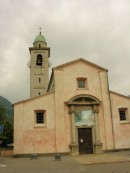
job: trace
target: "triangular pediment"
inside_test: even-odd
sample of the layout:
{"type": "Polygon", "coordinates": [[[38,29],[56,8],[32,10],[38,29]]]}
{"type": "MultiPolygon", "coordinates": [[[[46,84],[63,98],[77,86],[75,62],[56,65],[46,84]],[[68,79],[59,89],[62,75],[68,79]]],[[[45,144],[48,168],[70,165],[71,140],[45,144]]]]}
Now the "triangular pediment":
{"type": "Polygon", "coordinates": [[[53,85],[51,84],[55,82],[53,82],[54,80],[54,71],[57,70],[61,70],[68,67],[73,66],[79,63],[82,63],[86,65],[87,66],[88,65],[96,69],[97,70],[101,71],[105,71],[108,72],[108,70],[104,68],[89,61],[85,59],[81,58],[74,60],[60,65],[53,68],[52,71],[50,79],[48,86],[47,92],[48,91],[49,91],[51,85],[53,85]]]}
{"type": "Polygon", "coordinates": [[[68,66],[74,65],[75,64],[79,62],[83,62],[85,64],[90,65],[96,68],[104,71],[108,71],[108,70],[104,68],[89,61],[85,59],[81,58],[74,60],[63,64],[53,68],[53,70],[58,69],[56,70],[61,69],[62,69],[68,66]]]}

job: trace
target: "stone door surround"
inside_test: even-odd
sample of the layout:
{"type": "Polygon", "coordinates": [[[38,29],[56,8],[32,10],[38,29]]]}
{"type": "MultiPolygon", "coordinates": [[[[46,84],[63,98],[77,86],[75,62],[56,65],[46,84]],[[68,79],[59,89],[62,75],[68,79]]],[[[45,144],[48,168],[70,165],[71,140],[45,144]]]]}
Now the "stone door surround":
{"type": "Polygon", "coordinates": [[[75,111],[77,111],[80,107],[80,111],[82,108],[84,109],[88,107],[91,107],[94,114],[94,134],[95,138],[94,143],[94,153],[101,153],[102,151],[102,144],[100,140],[99,124],[98,122],[99,106],[101,102],[100,101],[100,100],[95,97],[90,95],[82,94],[83,95],[79,95],[72,98],[66,103],[69,108],[70,119],[71,131],[71,141],[69,147],[70,147],[70,151],[71,155],[75,155],[79,154],[79,150],[78,141],[76,137],[76,133],[75,120],[75,111]]]}

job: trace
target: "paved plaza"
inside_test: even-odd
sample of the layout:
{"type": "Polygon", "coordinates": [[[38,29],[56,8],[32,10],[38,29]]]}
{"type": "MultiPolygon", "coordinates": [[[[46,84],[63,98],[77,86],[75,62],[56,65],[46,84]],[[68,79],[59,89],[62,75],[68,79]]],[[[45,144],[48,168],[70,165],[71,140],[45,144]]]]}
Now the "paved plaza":
{"type": "Polygon", "coordinates": [[[95,154],[88,155],[72,156],[74,157],[68,156],[63,156],[61,157],[61,161],[55,161],[55,160],[54,156],[50,156],[34,158],[33,159],[29,158],[18,158],[0,157],[0,173],[130,173],[130,151],[125,151],[123,152],[115,152],[111,153],[99,154],[95,155],[95,154]]]}
{"type": "Polygon", "coordinates": [[[117,163],[122,162],[130,162],[130,151],[122,151],[118,152],[114,152],[99,154],[92,154],[85,156],[87,155],[78,155],[73,157],[73,159],[83,165],[99,164],[106,163],[115,163],[119,162],[117,163]]]}

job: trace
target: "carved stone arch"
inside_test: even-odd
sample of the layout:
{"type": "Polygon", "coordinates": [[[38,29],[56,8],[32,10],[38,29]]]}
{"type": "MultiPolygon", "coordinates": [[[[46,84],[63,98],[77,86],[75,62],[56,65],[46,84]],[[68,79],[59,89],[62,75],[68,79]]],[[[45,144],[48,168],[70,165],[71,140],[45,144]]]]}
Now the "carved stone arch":
{"type": "Polygon", "coordinates": [[[91,95],[83,94],[79,95],[78,95],[71,98],[67,103],[67,105],[99,105],[101,102],[99,99],[91,95]]]}

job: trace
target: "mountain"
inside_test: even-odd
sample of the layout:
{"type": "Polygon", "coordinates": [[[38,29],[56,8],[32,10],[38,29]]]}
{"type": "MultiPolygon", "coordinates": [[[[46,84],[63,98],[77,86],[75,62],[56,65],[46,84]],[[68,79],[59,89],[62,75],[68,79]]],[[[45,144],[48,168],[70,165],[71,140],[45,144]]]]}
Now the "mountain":
{"type": "Polygon", "coordinates": [[[0,106],[1,106],[5,109],[6,113],[6,117],[12,124],[13,122],[13,120],[14,110],[10,101],[5,98],[1,96],[0,97],[0,106]]]}

